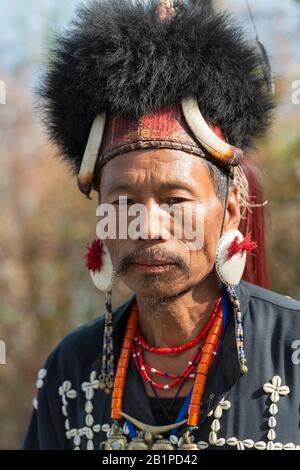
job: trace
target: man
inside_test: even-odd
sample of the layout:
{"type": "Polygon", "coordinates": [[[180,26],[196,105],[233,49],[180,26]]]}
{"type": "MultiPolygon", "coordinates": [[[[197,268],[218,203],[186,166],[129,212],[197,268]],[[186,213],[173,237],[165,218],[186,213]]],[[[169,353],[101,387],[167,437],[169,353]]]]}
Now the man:
{"type": "MultiPolygon", "coordinates": [[[[246,252],[256,271],[256,277],[243,277],[264,285],[265,267],[262,237],[251,240],[250,233],[241,234],[242,217],[251,207],[251,168],[245,162],[243,154],[268,127],[273,102],[260,71],[260,57],[244,40],[242,34],[229,17],[212,12],[209,8],[184,2],[138,2],[101,0],[80,9],[77,20],[67,34],[59,40],[42,88],[43,105],[51,134],[78,175],[79,189],[88,196],[92,189],[98,192],[100,203],[114,209],[107,220],[109,228],[115,225],[117,235],[105,238],[100,226],[87,255],[87,264],[96,287],[106,292],[106,316],[75,330],[66,337],[50,355],[37,383],[39,390],[31,423],[24,444],[24,449],[191,449],[299,449],[300,370],[295,347],[300,336],[299,302],[241,279],[245,268],[246,252]],[[115,276],[119,276],[135,294],[112,314],[110,300],[115,276]],[[137,225],[133,225],[136,205],[145,212],[137,225]],[[126,237],[120,234],[126,213],[126,237]],[[179,237],[174,235],[178,228],[188,229],[179,237]],[[188,222],[175,217],[186,214],[188,222]],[[135,227],[134,235],[129,237],[130,228],[135,227]],[[197,237],[188,237],[190,229],[197,237]]],[[[252,220],[251,233],[257,229],[258,219],[252,220]]]]}

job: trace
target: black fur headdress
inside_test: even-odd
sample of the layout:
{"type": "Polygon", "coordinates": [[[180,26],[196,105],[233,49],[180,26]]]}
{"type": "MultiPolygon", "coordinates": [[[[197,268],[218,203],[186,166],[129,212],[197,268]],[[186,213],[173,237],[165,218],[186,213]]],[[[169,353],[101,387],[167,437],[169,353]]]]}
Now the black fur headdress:
{"type": "Polygon", "coordinates": [[[219,125],[231,144],[243,148],[252,147],[254,139],[264,134],[269,124],[274,103],[268,92],[260,66],[260,59],[255,49],[247,44],[240,28],[228,14],[215,13],[203,4],[192,5],[180,4],[176,15],[163,23],[159,18],[157,12],[158,1],[108,0],[95,0],[80,8],[75,19],[66,33],[58,37],[50,56],[48,68],[44,74],[39,92],[44,118],[51,137],[60,147],[63,157],[69,161],[75,172],[78,172],[93,120],[97,113],[104,111],[111,113],[138,117],[160,106],[178,103],[185,97],[194,96],[200,104],[203,116],[219,125]]]}

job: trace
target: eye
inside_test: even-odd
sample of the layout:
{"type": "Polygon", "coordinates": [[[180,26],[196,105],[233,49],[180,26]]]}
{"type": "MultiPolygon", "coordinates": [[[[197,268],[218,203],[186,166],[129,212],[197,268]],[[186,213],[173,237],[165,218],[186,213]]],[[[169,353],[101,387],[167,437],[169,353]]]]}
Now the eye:
{"type": "Polygon", "coordinates": [[[184,198],[176,197],[172,197],[168,199],[167,202],[169,205],[178,204],[186,201],[186,199],[184,198]]]}
{"type": "Polygon", "coordinates": [[[122,199],[118,199],[116,200],[112,203],[113,205],[124,206],[128,206],[134,204],[134,201],[132,199],[126,198],[128,199],[123,198],[122,199]]]}

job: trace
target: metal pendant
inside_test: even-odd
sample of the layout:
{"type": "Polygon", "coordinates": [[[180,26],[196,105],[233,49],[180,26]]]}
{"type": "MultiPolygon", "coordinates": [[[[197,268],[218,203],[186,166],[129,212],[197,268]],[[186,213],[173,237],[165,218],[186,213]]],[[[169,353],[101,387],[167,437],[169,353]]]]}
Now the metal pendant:
{"type": "Polygon", "coordinates": [[[122,412],[122,416],[136,426],[141,432],[141,437],[132,439],[128,445],[127,449],[136,449],[159,450],[175,450],[174,445],[168,439],[164,439],[162,435],[164,433],[171,431],[171,430],[181,426],[186,423],[186,419],[180,422],[168,425],[162,426],[154,426],[146,424],[122,412]]]}
{"type": "Polygon", "coordinates": [[[150,450],[149,446],[148,446],[143,438],[139,437],[135,438],[133,438],[129,443],[127,447],[127,450],[150,450]]]}
{"type": "MultiPolygon", "coordinates": [[[[163,438],[163,433],[168,432],[186,423],[186,420],[166,426],[154,426],[143,423],[136,419],[122,412],[122,416],[127,419],[140,430],[139,436],[132,439],[128,442],[126,436],[125,436],[117,423],[113,423],[112,427],[107,436],[107,439],[101,443],[100,448],[102,450],[175,450],[176,448],[170,440],[163,438]]],[[[197,449],[186,436],[182,449],[189,450],[197,449]]]]}
{"type": "Polygon", "coordinates": [[[122,433],[118,425],[114,423],[107,439],[100,444],[100,449],[105,450],[125,450],[127,446],[127,440],[125,436],[122,433]]]}
{"type": "Polygon", "coordinates": [[[187,420],[186,419],[179,422],[168,425],[161,426],[157,426],[149,425],[145,423],[143,423],[135,418],[132,417],[121,411],[121,415],[133,424],[139,429],[145,433],[149,433],[153,435],[156,434],[162,434],[170,431],[185,424],[187,420]]]}
{"type": "Polygon", "coordinates": [[[193,442],[193,437],[190,432],[191,431],[188,431],[183,434],[182,439],[183,441],[177,449],[180,450],[199,450],[199,449],[196,443],[193,442]]]}
{"type": "Polygon", "coordinates": [[[151,450],[175,450],[175,448],[169,440],[167,439],[159,438],[161,439],[156,440],[152,446],[151,450]]]}
{"type": "Polygon", "coordinates": [[[169,440],[158,434],[154,434],[148,432],[142,433],[140,437],[134,438],[130,441],[127,447],[127,450],[175,450],[175,448],[169,440]]]}

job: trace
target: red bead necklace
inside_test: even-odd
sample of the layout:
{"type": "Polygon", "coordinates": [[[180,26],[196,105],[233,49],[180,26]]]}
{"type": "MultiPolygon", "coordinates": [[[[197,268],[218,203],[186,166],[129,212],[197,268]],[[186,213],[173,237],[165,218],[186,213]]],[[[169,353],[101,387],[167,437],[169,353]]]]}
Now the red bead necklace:
{"type": "MultiPolygon", "coordinates": [[[[142,355],[136,355],[135,360],[138,369],[140,373],[144,378],[147,381],[157,388],[164,389],[170,389],[182,383],[187,377],[193,378],[196,376],[191,374],[197,364],[199,363],[201,356],[201,351],[197,351],[197,357],[192,363],[192,365],[188,365],[180,375],[172,374],[175,380],[169,384],[163,384],[151,379],[148,373],[146,368],[143,363],[142,359],[142,355]]],[[[160,371],[160,375],[170,378],[169,376],[172,375],[160,371]]]]}
{"type": "MultiPolygon", "coordinates": [[[[199,343],[211,327],[215,320],[221,301],[221,297],[219,297],[216,302],[212,313],[208,321],[197,337],[185,344],[181,346],[170,348],[162,348],[151,346],[146,342],[142,335],[139,326],[138,328],[137,335],[134,339],[132,349],[132,354],[137,368],[144,379],[155,387],[161,389],[170,389],[182,383],[187,378],[194,378],[193,370],[200,361],[202,356],[203,340],[184,369],[180,374],[173,374],[165,372],[153,367],[144,361],[143,354],[144,349],[150,352],[161,354],[169,354],[181,352],[191,348],[195,344],[199,343]],[[171,383],[165,384],[157,382],[150,377],[148,371],[170,379],[174,379],[171,383]]],[[[214,352],[217,350],[218,345],[217,345],[214,352]]]]}
{"type": "MultiPolygon", "coordinates": [[[[158,369],[153,367],[144,361],[143,354],[142,350],[137,348],[134,343],[134,352],[133,356],[136,361],[137,365],[141,364],[140,365],[149,371],[153,374],[155,374],[169,378],[178,378],[182,377],[185,373],[185,371],[188,367],[192,366],[193,363],[196,364],[198,363],[201,356],[201,350],[203,346],[203,344],[197,348],[192,358],[188,363],[186,367],[186,368],[182,374],[175,374],[164,372],[158,369]]],[[[194,376],[190,377],[193,378],[194,376]]]]}
{"type": "Polygon", "coordinates": [[[169,348],[162,348],[149,345],[143,337],[139,326],[138,325],[137,336],[139,341],[142,347],[146,350],[150,352],[158,353],[163,354],[171,354],[181,352],[189,349],[200,341],[205,335],[208,331],[212,324],[216,316],[217,312],[219,306],[221,301],[221,296],[217,300],[212,313],[208,321],[197,337],[185,344],[180,346],[169,348]]]}

